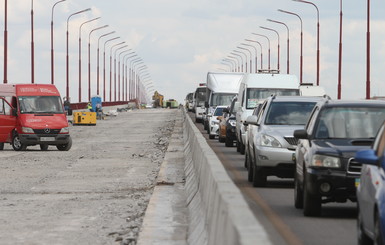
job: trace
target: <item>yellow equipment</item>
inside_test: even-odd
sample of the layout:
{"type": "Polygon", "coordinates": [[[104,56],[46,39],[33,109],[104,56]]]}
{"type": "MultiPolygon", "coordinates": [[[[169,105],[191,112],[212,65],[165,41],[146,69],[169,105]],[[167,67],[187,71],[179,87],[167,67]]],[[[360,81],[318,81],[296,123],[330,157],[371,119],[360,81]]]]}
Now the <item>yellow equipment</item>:
{"type": "Polygon", "coordinates": [[[73,112],[73,125],[96,125],[96,120],[97,122],[96,116],[96,112],[73,112]]]}
{"type": "Polygon", "coordinates": [[[158,91],[155,91],[153,96],[152,97],[153,101],[154,99],[153,107],[155,108],[160,107],[164,106],[163,105],[164,96],[158,93],[158,91]]]}

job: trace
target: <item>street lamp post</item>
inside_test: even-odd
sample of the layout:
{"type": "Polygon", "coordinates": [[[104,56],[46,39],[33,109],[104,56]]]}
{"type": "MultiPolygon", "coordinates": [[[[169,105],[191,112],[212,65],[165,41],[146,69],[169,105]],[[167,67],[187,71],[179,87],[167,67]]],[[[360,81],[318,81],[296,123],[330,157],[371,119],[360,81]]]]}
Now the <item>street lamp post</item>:
{"type": "Polygon", "coordinates": [[[277,55],[278,59],[277,66],[277,70],[280,71],[280,38],[279,33],[275,30],[274,29],[261,26],[260,27],[260,28],[271,31],[275,32],[277,34],[278,42],[277,41],[278,45],[277,50],[278,50],[277,55]]]}
{"type": "Polygon", "coordinates": [[[105,53],[106,45],[107,43],[115,40],[120,38],[121,37],[116,37],[105,41],[104,45],[103,58],[103,101],[106,101],[106,72],[105,65],[106,67],[105,57],[105,53]]]}
{"type": "Polygon", "coordinates": [[[130,91],[129,98],[130,100],[134,98],[135,94],[135,89],[134,72],[132,66],[134,63],[143,60],[139,57],[130,61],[129,70],[129,81],[130,91]]]}
{"type": "MultiPolygon", "coordinates": [[[[248,52],[250,56],[250,63],[249,61],[250,65],[249,63],[250,67],[250,73],[252,73],[252,55],[251,51],[245,48],[237,46],[237,48],[244,50],[248,52]]],[[[245,53],[241,52],[239,52],[245,54],[247,60],[247,55],[245,53]]],[[[247,63],[246,61],[246,65],[247,67],[247,63]]],[[[246,68],[246,72],[247,74],[247,70],[246,68]]]]}
{"type": "Polygon", "coordinates": [[[78,99],[80,103],[81,101],[81,96],[82,90],[81,92],[82,84],[82,78],[81,55],[81,47],[82,47],[81,43],[81,39],[82,27],[86,24],[97,20],[101,18],[99,17],[83,22],[80,26],[79,29],[79,62],[79,86],[78,99]]]}
{"type": "Polygon", "coordinates": [[[112,46],[111,45],[110,52],[110,83],[109,98],[110,103],[112,100],[112,51],[114,47],[121,45],[125,43],[125,41],[124,41],[122,42],[121,42],[112,46]]]}
{"type": "Polygon", "coordinates": [[[125,64],[126,76],[126,82],[125,80],[126,87],[125,85],[126,89],[125,93],[126,95],[126,99],[124,100],[128,101],[130,99],[129,97],[129,93],[131,88],[130,87],[130,72],[132,71],[128,70],[128,63],[127,65],[128,60],[132,58],[137,57],[137,54],[134,54],[134,55],[127,57],[125,60],[126,66],[125,64]]]}
{"type": "Polygon", "coordinates": [[[222,60],[221,64],[222,64],[228,67],[230,72],[233,71],[232,68],[232,66],[230,62],[225,60],[222,60]]]}
{"type": "Polygon", "coordinates": [[[3,77],[4,75],[3,82],[5,84],[7,84],[7,66],[8,48],[8,39],[7,22],[7,0],[5,0],[5,4],[4,25],[4,66],[3,77]]]}
{"type": "Polygon", "coordinates": [[[127,78],[126,60],[126,58],[130,56],[130,58],[134,57],[136,56],[135,52],[131,52],[126,54],[122,57],[122,90],[122,97],[123,101],[126,101],[125,91],[127,90],[127,82],[126,84],[127,78]]]}
{"type": "MultiPolygon", "coordinates": [[[[117,65],[116,64],[116,55],[117,51],[125,48],[129,46],[128,45],[124,45],[124,46],[117,48],[114,53],[114,101],[117,101],[117,78],[116,73],[117,75],[116,69],[117,65]]],[[[118,69],[120,70],[119,66],[118,69]]]]}
{"type": "MultiPolygon", "coordinates": [[[[244,40],[246,41],[256,43],[258,44],[261,50],[261,54],[260,61],[261,59],[261,64],[260,66],[262,70],[263,68],[263,50],[262,45],[259,41],[247,39],[244,40]]],[[[257,74],[257,71],[256,72],[257,74]]]]}
{"type": "Polygon", "coordinates": [[[99,61],[100,53],[100,42],[101,38],[106,37],[104,36],[108,36],[115,33],[115,31],[113,31],[102,35],[98,38],[97,51],[97,95],[99,95],[100,79],[100,75],[99,77],[100,71],[99,61]]]}
{"type": "Polygon", "coordinates": [[[370,0],[367,0],[367,53],[366,51],[367,57],[367,61],[366,80],[367,78],[366,85],[366,99],[370,99],[370,0]]]}
{"type": "Polygon", "coordinates": [[[236,62],[233,60],[228,58],[224,58],[226,59],[223,59],[223,61],[231,63],[232,69],[233,72],[237,72],[236,66],[237,66],[236,62]]]}
{"type": "Polygon", "coordinates": [[[75,15],[91,10],[90,8],[80,11],[76,12],[68,16],[67,21],[66,40],[66,98],[68,101],[70,97],[69,96],[69,22],[70,18],[74,16],[75,15]]]}
{"type": "Polygon", "coordinates": [[[56,5],[62,2],[67,1],[65,0],[59,0],[61,1],[57,1],[52,7],[51,12],[51,84],[54,84],[54,34],[53,36],[54,28],[54,24],[53,20],[54,14],[54,9],[56,5]]]}
{"type": "Polygon", "coordinates": [[[341,100],[341,85],[342,81],[341,77],[342,73],[342,19],[343,15],[342,10],[342,0],[340,0],[340,23],[339,40],[339,54],[338,71],[338,78],[337,99],[341,100]]]}
{"type": "Polygon", "coordinates": [[[267,36],[255,33],[251,33],[254,35],[260,36],[266,38],[268,42],[268,70],[269,70],[271,69],[270,64],[271,51],[269,50],[271,50],[270,45],[270,40],[267,36]]]}
{"type": "Polygon", "coordinates": [[[108,27],[108,25],[106,25],[92,29],[89,33],[88,46],[88,101],[92,100],[91,99],[91,70],[90,59],[91,54],[90,50],[91,48],[91,43],[90,38],[91,40],[91,34],[95,31],[108,27]]]}
{"type": "Polygon", "coordinates": [[[298,14],[291,12],[280,9],[277,10],[280,11],[280,12],[296,16],[299,18],[300,22],[301,31],[300,36],[300,84],[304,83],[303,82],[303,24],[302,19],[298,14]]]}
{"type": "Polygon", "coordinates": [[[319,82],[320,68],[320,39],[319,41],[320,35],[319,36],[320,31],[320,27],[319,14],[319,10],[316,4],[313,3],[313,2],[301,0],[294,0],[292,1],[300,2],[313,5],[316,9],[317,13],[317,86],[319,86],[319,82]]]}
{"type": "MultiPolygon", "coordinates": [[[[257,73],[257,48],[255,46],[248,44],[245,43],[241,43],[241,45],[253,48],[255,51],[255,73],[257,73]]],[[[251,62],[252,57],[251,56],[251,52],[250,54],[250,73],[252,73],[252,65],[251,67],[252,60],[251,62]]],[[[247,48],[246,50],[248,50],[247,48]]]]}
{"type": "Polygon", "coordinates": [[[118,101],[120,101],[121,89],[121,77],[124,79],[124,75],[121,76],[121,72],[121,70],[124,74],[124,69],[120,70],[121,66],[120,67],[121,60],[120,56],[125,53],[129,52],[132,49],[128,49],[123,51],[118,54],[118,101]]]}
{"type": "Polygon", "coordinates": [[[31,83],[34,84],[34,17],[33,4],[33,0],[31,0],[31,83]]]}
{"type": "Polygon", "coordinates": [[[241,65],[241,72],[243,72],[243,63],[244,65],[243,57],[241,55],[234,52],[229,53],[238,57],[240,57],[241,61],[240,63],[241,65]]]}
{"type": "Polygon", "coordinates": [[[268,19],[266,20],[268,21],[280,24],[285,26],[287,30],[287,74],[291,73],[290,72],[289,65],[290,53],[289,49],[290,50],[289,46],[290,48],[290,43],[289,39],[290,39],[289,35],[290,35],[288,26],[284,23],[279,21],[268,19]]]}
{"type": "Polygon", "coordinates": [[[237,57],[233,56],[229,56],[231,55],[227,56],[229,58],[233,60],[234,60],[234,61],[236,64],[237,68],[237,72],[238,72],[242,71],[240,69],[240,62],[237,57]]]}

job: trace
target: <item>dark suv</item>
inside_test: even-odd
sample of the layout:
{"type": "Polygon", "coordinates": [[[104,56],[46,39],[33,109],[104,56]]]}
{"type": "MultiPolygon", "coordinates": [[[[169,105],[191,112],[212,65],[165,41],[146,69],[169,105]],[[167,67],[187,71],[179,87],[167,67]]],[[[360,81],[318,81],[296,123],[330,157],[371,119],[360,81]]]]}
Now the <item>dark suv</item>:
{"type": "Polygon", "coordinates": [[[356,201],[356,189],[359,183],[360,179],[361,164],[354,160],[355,153],[359,150],[366,149],[370,147],[377,132],[385,118],[385,102],[381,101],[333,101],[329,99],[325,99],[324,101],[317,103],[304,129],[294,131],[294,137],[300,139],[295,154],[296,167],[295,176],[295,187],[294,191],[295,203],[295,208],[304,208],[304,216],[317,216],[321,214],[321,207],[322,203],[334,202],[346,202],[347,200],[356,201]]]}

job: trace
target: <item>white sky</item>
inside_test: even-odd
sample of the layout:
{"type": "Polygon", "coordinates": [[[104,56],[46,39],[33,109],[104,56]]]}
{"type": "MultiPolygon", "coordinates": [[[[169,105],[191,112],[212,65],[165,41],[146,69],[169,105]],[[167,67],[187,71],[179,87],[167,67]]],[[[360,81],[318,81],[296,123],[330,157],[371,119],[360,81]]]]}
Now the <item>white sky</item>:
{"type": "MultiPolygon", "coordinates": [[[[87,50],[88,36],[91,29],[108,24],[108,28],[93,32],[91,39],[91,48],[92,94],[96,94],[96,49],[98,38],[102,35],[115,30],[117,34],[102,38],[100,47],[102,53],[104,41],[119,35],[122,41],[110,42],[107,46],[107,58],[111,45],[124,41],[142,58],[147,66],[156,89],[168,99],[173,98],[182,102],[188,92],[192,92],[200,82],[205,82],[207,71],[219,71],[227,67],[220,62],[245,39],[254,39],[260,41],[264,47],[264,59],[267,57],[267,41],[250,34],[254,32],[269,36],[271,41],[271,67],[277,67],[277,34],[258,28],[264,26],[278,30],[281,38],[281,72],[286,73],[286,29],[281,25],[268,22],[267,18],[284,22],[290,27],[290,70],[299,77],[299,47],[300,25],[297,17],[277,12],[279,8],[299,14],[303,20],[304,44],[304,82],[316,82],[316,11],[313,6],[288,0],[239,0],[235,1],[223,0],[198,0],[194,1],[178,0],[145,0],[141,1],[123,0],[68,0],[56,6],[54,17],[55,83],[64,97],[65,93],[66,23],[69,15],[83,9],[92,8],[91,12],[72,17],[69,24],[70,42],[70,96],[72,102],[78,102],[78,49],[79,27],[84,21],[101,16],[101,20],[85,25],[82,30],[82,101],[86,100],[88,95],[87,50]]],[[[366,0],[345,0],[343,4],[343,46],[342,99],[364,98],[366,82],[366,0]]],[[[31,79],[31,42],[30,25],[31,0],[8,0],[8,38],[9,43],[8,66],[8,83],[29,83],[31,79]]],[[[320,85],[325,87],[328,94],[335,99],[337,95],[339,27],[339,0],[313,0],[319,8],[321,29],[320,38],[321,66],[320,85]]],[[[50,83],[50,35],[51,9],[56,0],[34,0],[35,58],[35,83],[50,83]]],[[[385,2],[371,0],[371,95],[384,95],[385,43],[385,21],[384,17],[385,2]]],[[[3,81],[3,54],[4,0],[0,7],[0,77],[3,81]]],[[[267,65],[267,59],[263,63],[267,65]]]]}

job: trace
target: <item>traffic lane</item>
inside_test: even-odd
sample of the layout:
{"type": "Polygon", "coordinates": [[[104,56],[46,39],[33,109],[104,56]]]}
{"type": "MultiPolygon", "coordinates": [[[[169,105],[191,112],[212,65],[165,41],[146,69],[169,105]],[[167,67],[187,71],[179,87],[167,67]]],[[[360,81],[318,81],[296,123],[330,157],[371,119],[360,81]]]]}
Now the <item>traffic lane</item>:
{"type": "Polygon", "coordinates": [[[295,209],[294,205],[293,180],[289,179],[282,179],[274,177],[268,177],[268,184],[266,188],[253,188],[251,184],[247,180],[247,171],[244,167],[244,156],[237,152],[235,147],[226,147],[216,139],[209,141],[207,132],[203,130],[203,124],[197,123],[197,127],[199,128],[209,144],[222,162],[231,178],[242,192],[251,209],[266,229],[275,244],[353,244],[357,243],[356,238],[356,219],[357,213],[356,204],[349,202],[344,204],[332,203],[323,205],[322,217],[304,217],[301,210],[295,209]]]}

